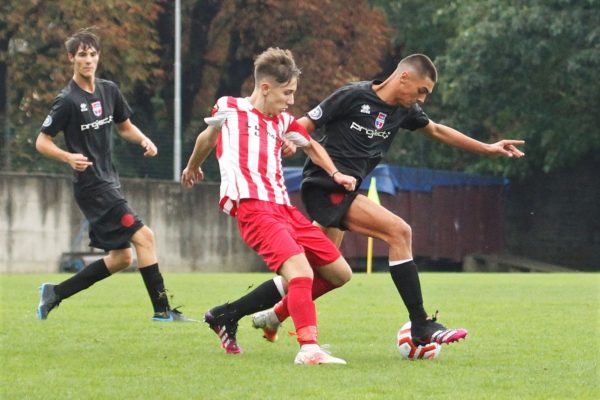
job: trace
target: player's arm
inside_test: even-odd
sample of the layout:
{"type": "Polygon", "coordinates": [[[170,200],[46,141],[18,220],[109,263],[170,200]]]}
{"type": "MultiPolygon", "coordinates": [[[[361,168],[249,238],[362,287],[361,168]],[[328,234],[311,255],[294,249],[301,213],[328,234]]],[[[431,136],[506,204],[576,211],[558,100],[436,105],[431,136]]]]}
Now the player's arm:
{"type": "Polygon", "coordinates": [[[80,172],[85,170],[89,166],[93,164],[92,162],[88,161],[87,157],[78,153],[71,153],[62,149],[55,144],[52,136],[44,133],[40,132],[36,140],[35,147],[36,145],[36,150],[46,157],[50,158],[69,164],[71,168],[80,172]]]}
{"type": "Polygon", "coordinates": [[[144,151],[144,156],[149,157],[153,157],[157,155],[157,148],[153,142],[146,136],[142,133],[140,129],[131,122],[130,119],[126,119],[126,120],[122,122],[117,124],[118,130],[121,137],[128,141],[133,143],[138,144],[143,147],[144,151]]]}
{"type": "Polygon", "coordinates": [[[201,166],[212,150],[216,145],[221,129],[219,125],[208,125],[206,129],[199,134],[196,140],[193,151],[188,161],[186,168],[183,170],[181,178],[181,184],[185,187],[190,188],[196,183],[202,180],[204,176],[201,166]]]}
{"type": "Polygon", "coordinates": [[[355,191],[356,179],[353,177],[339,172],[328,154],[321,144],[311,138],[306,146],[302,147],[305,153],[311,158],[312,162],[319,166],[338,184],[343,186],[347,191],[355,191]]]}
{"type": "Polygon", "coordinates": [[[525,155],[515,146],[526,143],[522,140],[514,140],[510,139],[502,140],[492,144],[483,143],[464,134],[450,127],[436,123],[430,120],[428,124],[419,130],[431,138],[445,144],[472,152],[491,156],[496,155],[502,155],[508,157],[521,157],[525,155]]]}
{"type": "Polygon", "coordinates": [[[305,128],[308,133],[312,135],[316,128],[316,126],[313,121],[309,118],[305,116],[297,120],[297,122],[305,128]]]}

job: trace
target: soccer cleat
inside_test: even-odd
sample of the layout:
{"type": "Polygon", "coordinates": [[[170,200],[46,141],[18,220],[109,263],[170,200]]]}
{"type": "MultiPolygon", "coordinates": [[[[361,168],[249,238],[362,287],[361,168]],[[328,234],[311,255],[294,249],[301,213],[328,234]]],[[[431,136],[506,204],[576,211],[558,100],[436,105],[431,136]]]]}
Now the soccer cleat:
{"type": "Polygon", "coordinates": [[[168,310],[164,312],[158,312],[153,315],[152,320],[156,321],[165,322],[199,322],[196,320],[185,316],[177,309],[180,307],[176,307],[176,308],[168,310]]]}
{"type": "Polygon", "coordinates": [[[238,326],[237,321],[223,321],[213,315],[209,309],[204,316],[204,320],[209,326],[218,336],[221,342],[221,347],[229,354],[237,354],[242,352],[242,349],[237,345],[236,336],[238,326]]]}
{"type": "Polygon", "coordinates": [[[252,324],[254,328],[263,330],[263,336],[267,341],[271,342],[275,342],[278,337],[278,329],[281,325],[273,309],[267,310],[255,313],[252,317],[252,324]]]}
{"type": "Polygon", "coordinates": [[[438,312],[436,310],[436,314],[430,319],[419,321],[412,321],[411,334],[413,343],[418,346],[421,345],[426,345],[435,342],[439,344],[447,344],[452,343],[464,338],[468,335],[468,331],[464,329],[448,329],[443,325],[437,322],[437,316],[438,312]]]}
{"type": "Polygon", "coordinates": [[[61,301],[54,291],[55,284],[45,283],[40,286],[40,302],[37,309],[37,313],[38,319],[43,320],[47,319],[48,315],[51,310],[59,305],[61,301]]]}
{"type": "Polygon", "coordinates": [[[294,363],[298,365],[306,365],[329,364],[338,364],[343,365],[347,364],[345,360],[335,357],[331,355],[326,351],[319,347],[317,350],[312,350],[304,351],[300,350],[297,354],[295,358],[294,363]]]}

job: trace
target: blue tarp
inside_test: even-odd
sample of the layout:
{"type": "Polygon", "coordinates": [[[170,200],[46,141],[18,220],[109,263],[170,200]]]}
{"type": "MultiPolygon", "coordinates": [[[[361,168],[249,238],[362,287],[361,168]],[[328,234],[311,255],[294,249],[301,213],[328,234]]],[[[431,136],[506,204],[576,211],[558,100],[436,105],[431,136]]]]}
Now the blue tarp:
{"type": "MultiPolygon", "coordinates": [[[[503,177],[489,176],[442,170],[434,170],[422,168],[404,167],[380,164],[375,169],[362,183],[360,189],[368,190],[372,175],[376,178],[378,191],[384,193],[395,195],[399,190],[408,191],[431,192],[435,186],[487,186],[491,185],[500,186],[504,186],[509,184],[509,180],[503,177]]],[[[302,167],[284,167],[284,175],[288,192],[294,192],[299,191],[302,178],[302,167]]]]}

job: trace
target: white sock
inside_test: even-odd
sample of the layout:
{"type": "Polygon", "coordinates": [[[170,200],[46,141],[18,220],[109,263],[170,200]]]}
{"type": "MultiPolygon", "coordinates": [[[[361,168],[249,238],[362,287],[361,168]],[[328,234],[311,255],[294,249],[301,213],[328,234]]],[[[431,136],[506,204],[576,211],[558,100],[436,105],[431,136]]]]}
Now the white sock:
{"type": "Polygon", "coordinates": [[[394,261],[390,260],[389,263],[389,267],[394,266],[402,264],[409,262],[413,260],[413,258],[409,258],[409,259],[394,261]]]}
{"type": "Polygon", "coordinates": [[[273,280],[282,298],[286,295],[283,283],[283,278],[280,276],[276,276],[273,280]]]}

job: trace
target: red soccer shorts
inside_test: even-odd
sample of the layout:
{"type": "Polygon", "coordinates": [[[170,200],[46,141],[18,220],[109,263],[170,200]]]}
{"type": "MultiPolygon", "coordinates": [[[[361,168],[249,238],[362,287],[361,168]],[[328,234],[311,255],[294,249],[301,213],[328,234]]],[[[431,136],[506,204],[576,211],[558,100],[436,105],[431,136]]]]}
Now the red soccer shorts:
{"type": "Polygon", "coordinates": [[[276,272],[282,264],[294,255],[304,253],[313,268],[329,264],[338,259],[341,255],[336,247],[319,228],[311,224],[309,220],[299,211],[294,207],[252,199],[245,199],[240,202],[236,218],[241,235],[246,244],[262,257],[270,270],[276,272]]]}

